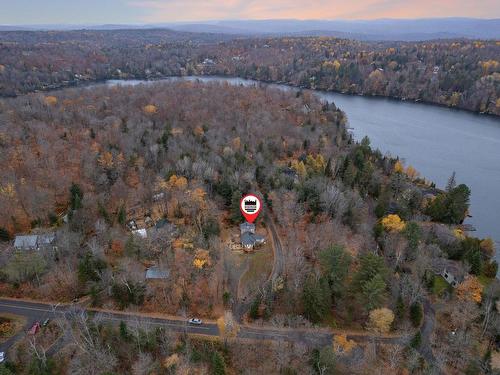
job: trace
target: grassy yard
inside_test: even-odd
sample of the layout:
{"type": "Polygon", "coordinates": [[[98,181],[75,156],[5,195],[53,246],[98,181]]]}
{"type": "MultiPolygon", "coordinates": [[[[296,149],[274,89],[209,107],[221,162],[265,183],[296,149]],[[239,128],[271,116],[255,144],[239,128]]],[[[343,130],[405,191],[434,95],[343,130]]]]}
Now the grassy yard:
{"type": "Polygon", "coordinates": [[[240,280],[240,288],[242,295],[247,295],[258,288],[262,284],[266,281],[272,270],[273,264],[273,255],[271,250],[267,247],[258,250],[254,253],[243,256],[250,258],[248,269],[243,275],[240,280]]]}
{"type": "Polygon", "coordinates": [[[444,292],[448,290],[450,286],[449,285],[443,277],[438,275],[434,277],[433,281],[432,292],[433,294],[438,296],[442,296],[444,292]]]}
{"type": "Polygon", "coordinates": [[[24,317],[12,314],[6,313],[0,313],[0,343],[5,341],[19,332],[23,328],[26,323],[26,319],[24,317]]]}

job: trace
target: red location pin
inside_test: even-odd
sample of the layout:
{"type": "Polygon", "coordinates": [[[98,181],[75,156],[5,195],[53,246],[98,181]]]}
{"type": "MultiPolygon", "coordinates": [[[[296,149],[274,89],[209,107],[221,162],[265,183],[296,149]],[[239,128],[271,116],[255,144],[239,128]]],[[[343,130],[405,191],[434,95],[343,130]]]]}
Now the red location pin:
{"type": "Polygon", "coordinates": [[[240,208],[241,212],[247,221],[247,222],[252,223],[256,220],[261,210],[261,203],[258,197],[252,194],[250,194],[243,197],[240,202],[240,208]]]}

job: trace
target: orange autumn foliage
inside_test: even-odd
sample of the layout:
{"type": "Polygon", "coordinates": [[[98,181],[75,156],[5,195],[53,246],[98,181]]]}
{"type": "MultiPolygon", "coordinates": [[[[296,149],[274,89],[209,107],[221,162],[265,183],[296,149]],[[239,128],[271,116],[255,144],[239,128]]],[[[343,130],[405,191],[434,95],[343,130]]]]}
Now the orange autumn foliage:
{"type": "Polygon", "coordinates": [[[57,104],[58,100],[55,96],[46,96],[44,100],[46,104],[52,106],[57,104]]]}
{"type": "Polygon", "coordinates": [[[467,276],[464,281],[457,286],[456,291],[458,298],[467,301],[473,301],[477,303],[480,303],[482,299],[482,294],[484,287],[475,276],[467,276]]]}
{"type": "Polygon", "coordinates": [[[144,112],[148,114],[152,114],[156,113],[158,109],[157,108],[155,105],[150,104],[148,105],[147,105],[143,108],[144,112]]]}

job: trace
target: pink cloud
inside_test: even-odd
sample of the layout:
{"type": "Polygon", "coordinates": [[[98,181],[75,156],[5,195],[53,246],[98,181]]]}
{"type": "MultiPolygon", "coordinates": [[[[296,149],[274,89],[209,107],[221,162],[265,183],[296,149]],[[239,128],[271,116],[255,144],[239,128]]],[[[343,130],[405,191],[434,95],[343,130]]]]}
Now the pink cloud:
{"type": "Polygon", "coordinates": [[[333,0],[193,0],[131,0],[128,5],[141,8],[149,13],[143,21],[150,22],[173,21],[215,20],[228,19],[271,19],[284,18],[307,19],[360,19],[393,18],[447,17],[454,16],[479,17],[491,18],[500,15],[498,4],[497,0],[484,0],[480,3],[467,0],[424,0],[418,1],[396,0],[361,0],[355,1],[333,0]]]}

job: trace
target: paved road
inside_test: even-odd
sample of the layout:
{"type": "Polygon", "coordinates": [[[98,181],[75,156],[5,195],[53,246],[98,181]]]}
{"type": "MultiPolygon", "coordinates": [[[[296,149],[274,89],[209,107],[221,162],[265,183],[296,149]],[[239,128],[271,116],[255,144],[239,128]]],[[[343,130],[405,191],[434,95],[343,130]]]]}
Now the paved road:
{"type": "MultiPolygon", "coordinates": [[[[262,327],[241,325],[237,338],[245,339],[266,340],[279,340],[299,342],[311,347],[319,347],[332,344],[334,334],[325,329],[280,329],[269,326],[262,327]]],[[[219,331],[216,323],[205,323],[200,326],[189,325],[183,320],[177,320],[165,318],[151,317],[140,314],[127,312],[103,312],[92,309],[83,309],[89,312],[99,312],[102,320],[113,322],[135,322],[139,320],[147,324],[165,327],[174,332],[212,336],[219,336],[219,331]]],[[[68,305],[53,306],[47,303],[5,299],[0,299],[0,312],[6,312],[23,316],[27,318],[27,328],[36,321],[41,321],[45,319],[63,315],[75,307],[68,305]]],[[[374,338],[370,335],[356,334],[346,336],[357,342],[368,342],[374,339],[378,342],[391,343],[398,343],[399,338],[374,338]]],[[[18,340],[24,336],[26,332],[22,332],[6,342],[0,345],[0,351],[5,351],[18,340]]]]}
{"type": "MultiPolygon", "coordinates": [[[[108,321],[113,321],[118,322],[122,321],[129,322],[134,322],[138,319],[150,325],[156,325],[165,327],[175,332],[216,336],[220,333],[216,324],[204,324],[200,326],[188,325],[184,320],[174,320],[163,318],[153,318],[137,314],[116,312],[101,312],[102,319],[108,321]]],[[[0,312],[6,312],[19,315],[26,317],[27,321],[26,330],[36,321],[42,321],[47,318],[51,318],[63,315],[71,309],[71,306],[65,305],[56,307],[49,304],[14,300],[0,299],[0,312]]],[[[5,351],[17,341],[27,334],[23,331],[0,345],[0,351],[5,351]]],[[[93,312],[92,308],[86,311],[93,312]]]]}

